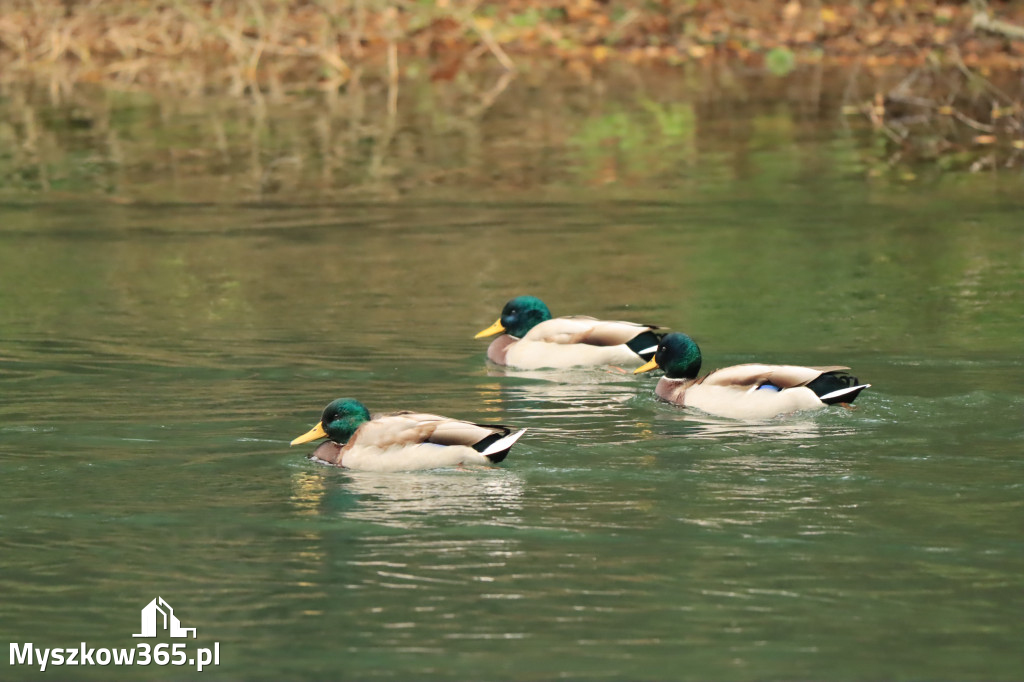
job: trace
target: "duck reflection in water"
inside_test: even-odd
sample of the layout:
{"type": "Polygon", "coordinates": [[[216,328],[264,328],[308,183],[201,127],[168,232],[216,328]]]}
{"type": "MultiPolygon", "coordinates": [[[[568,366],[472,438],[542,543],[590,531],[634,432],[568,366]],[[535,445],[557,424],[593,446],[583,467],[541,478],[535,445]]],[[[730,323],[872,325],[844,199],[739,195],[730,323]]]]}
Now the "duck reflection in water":
{"type": "Polygon", "coordinates": [[[312,484],[308,471],[300,473],[293,488],[293,503],[303,514],[325,514],[336,513],[346,518],[401,528],[433,527],[439,524],[515,526],[519,524],[525,486],[521,477],[510,470],[452,470],[432,472],[399,472],[387,473],[346,471],[337,477],[330,475],[337,471],[324,468],[315,477],[318,483],[312,484]],[[343,504],[332,505],[328,499],[335,493],[347,498],[343,504]]]}

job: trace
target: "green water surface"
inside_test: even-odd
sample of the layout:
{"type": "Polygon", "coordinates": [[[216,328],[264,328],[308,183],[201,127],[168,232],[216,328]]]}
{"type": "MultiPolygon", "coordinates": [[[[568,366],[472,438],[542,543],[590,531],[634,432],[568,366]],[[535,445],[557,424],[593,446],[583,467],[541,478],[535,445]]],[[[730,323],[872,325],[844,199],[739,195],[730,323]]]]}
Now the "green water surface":
{"type": "MultiPolygon", "coordinates": [[[[1018,680],[1024,677],[1024,238],[1021,194],[950,192],[948,186],[884,189],[838,175],[798,182],[732,179],[633,200],[605,198],[594,188],[557,200],[462,198],[263,205],[117,204],[101,201],[7,201],[0,212],[0,641],[48,647],[135,647],[141,608],[159,594],[199,636],[188,647],[220,645],[220,665],[197,673],[188,666],[49,668],[51,679],[822,680],[1018,680]],[[688,413],[653,399],[655,378],[608,371],[518,372],[487,366],[476,332],[493,322],[506,299],[523,292],[541,296],[555,312],[654,322],[690,332],[703,347],[706,369],[748,361],[849,365],[871,386],[856,406],[749,424],[688,413]],[[355,473],[312,463],[287,442],[307,429],[329,399],[356,396],[374,410],[415,409],[530,429],[497,469],[384,474],[355,473]]],[[[38,679],[39,671],[4,660],[0,679],[38,679]]]]}

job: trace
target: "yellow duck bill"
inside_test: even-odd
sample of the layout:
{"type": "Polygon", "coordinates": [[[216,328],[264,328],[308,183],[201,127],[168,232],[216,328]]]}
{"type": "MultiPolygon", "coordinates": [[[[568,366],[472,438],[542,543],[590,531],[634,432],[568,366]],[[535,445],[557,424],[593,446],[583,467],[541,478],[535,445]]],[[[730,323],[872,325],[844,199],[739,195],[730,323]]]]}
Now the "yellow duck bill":
{"type": "Polygon", "coordinates": [[[476,334],[474,338],[477,339],[483,338],[505,332],[505,329],[501,323],[500,317],[496,322],[486,329],[476,334]]]}
{"type": "Polygon", "coordinates": [[[325,431],[322,422],[315,425],[311,430],[291,441],[290,445],[294,446],[295,445],[305,443],[322,438],[327,437],[327,433],[325,431]]]}
{"type": "Polygon", "coordinates": [[[650,361],[634,370],[633,374],[643,373],[655,369],[659,368],[659,366],[653,357],[650,361]]]}

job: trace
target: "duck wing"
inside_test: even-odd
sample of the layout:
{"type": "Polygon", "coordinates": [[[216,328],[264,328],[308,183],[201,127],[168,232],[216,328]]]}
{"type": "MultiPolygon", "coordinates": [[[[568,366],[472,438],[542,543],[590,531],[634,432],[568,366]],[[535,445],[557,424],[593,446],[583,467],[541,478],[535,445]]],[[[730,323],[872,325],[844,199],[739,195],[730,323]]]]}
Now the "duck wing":
{"type": "Polygon", "coordinates": [[[594,346],[611,346],[626,345],[637,354],[643,357],[647,354],[652,357],[661,337],[667,328],[624,321],[613,321],[601,320],[587,316],[568,316],[548,320],[537,325],[527,333],[523,340],[562,344],[582,344],[594,346]]]}
{"type": "Polygon", "coordinates": [[[728,367],[713,371],[697,382],[710,386],[724,386],[738,388],[750,388],[765,384],[771,384],[781,389],[805,386],[825,374],[850,369],[842,366],[809,367],[786,365],[771,365],[752,363],[728,367]]]}
{"type": "Polygon", "coordinates": [[[512,433],[511,428],[503,425],[483,425],[426,413],[398,412],[376,417],[359,428],[350,441],[354,446],[384,448],[429,443],[445,446],[467,446],[483,452],[491,444],[512,433]]]}

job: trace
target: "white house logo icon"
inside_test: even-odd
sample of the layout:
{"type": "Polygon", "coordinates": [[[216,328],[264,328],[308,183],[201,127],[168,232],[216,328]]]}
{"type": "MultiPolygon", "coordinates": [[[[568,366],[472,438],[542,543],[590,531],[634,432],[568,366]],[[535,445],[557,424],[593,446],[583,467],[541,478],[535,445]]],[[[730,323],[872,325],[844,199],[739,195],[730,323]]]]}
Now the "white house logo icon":
{"type": "Polygon", "coordinates": [[[141,633],[132,635],[135,637],[156,637],[160,622],[160,616],[162,616],[162,629],[169,631],[169,636],[176,638],[187,638],[190,632],[192,637],[196,639],[196,628],[182,628],[179,619],[174,616],[172,607],[164,600],[158,596],[143,608],[141,612],[141,633]]]}

